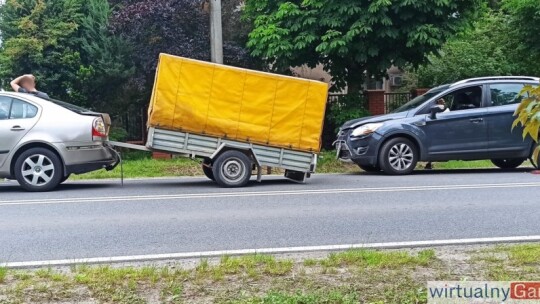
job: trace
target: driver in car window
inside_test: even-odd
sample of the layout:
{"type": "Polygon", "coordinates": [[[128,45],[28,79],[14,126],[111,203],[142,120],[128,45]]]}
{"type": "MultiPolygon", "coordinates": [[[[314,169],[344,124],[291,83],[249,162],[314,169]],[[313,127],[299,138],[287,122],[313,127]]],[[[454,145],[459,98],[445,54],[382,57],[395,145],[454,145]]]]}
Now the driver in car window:
{"type": "Polygon", "coordinates": [[[446,106],[446,101],[442,98],[441,98],[437,100],[436,104],[441,110],[441,112],[448,112],[450,111],[449,107],[446,106]]]}

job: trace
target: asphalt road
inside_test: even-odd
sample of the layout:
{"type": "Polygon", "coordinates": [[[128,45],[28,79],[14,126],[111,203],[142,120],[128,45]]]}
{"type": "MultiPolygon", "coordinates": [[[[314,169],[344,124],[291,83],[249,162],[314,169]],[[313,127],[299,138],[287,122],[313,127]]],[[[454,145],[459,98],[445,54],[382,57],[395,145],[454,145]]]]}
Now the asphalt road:
{"type": "Polygon", "coordinates": [[[340,175],[315,175],[304,185],[292,183],[280,177],[266,177],[261,184],[254,182],[248,187],[240,189],[222,189],[203,178],[187,178],[127,181],[122,188],[119,181],[102,181],[68,182],[57,191],[48,193],[24,193],[14,182],[0,182],[0,262],[13,262],[221,250],[404,241],[440,240],[466,238],[540,235],[540,175],[530,174],[528,170],[505,172],[494,169],[485,170],[419,172],[410,176],[400,177],[366,174],[340,175]]]}

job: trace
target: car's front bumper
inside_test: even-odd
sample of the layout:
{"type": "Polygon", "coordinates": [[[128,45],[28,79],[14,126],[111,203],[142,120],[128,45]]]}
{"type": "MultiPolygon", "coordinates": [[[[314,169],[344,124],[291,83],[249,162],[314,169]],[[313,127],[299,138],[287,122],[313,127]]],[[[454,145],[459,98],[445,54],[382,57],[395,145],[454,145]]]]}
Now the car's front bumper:
{"type": "Polygon", "coordinates": [[[337,140],[333,143],[336,147],[338,159],[344,162],[353,162],[359,165],[368,166],[377,166],[378,145],[381,142],[382,136],[377,133],[374,133],[368,136],[360,138],[350,138],[350,130],[341,131],[337,140]]]}

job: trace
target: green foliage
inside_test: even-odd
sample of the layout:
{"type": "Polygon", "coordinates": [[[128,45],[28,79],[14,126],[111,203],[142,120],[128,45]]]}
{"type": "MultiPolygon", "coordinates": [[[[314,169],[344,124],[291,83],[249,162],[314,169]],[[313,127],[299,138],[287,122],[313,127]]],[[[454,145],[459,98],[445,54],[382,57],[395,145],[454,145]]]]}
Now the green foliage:
{"type": "Polygon", "coordinates": [[[322,266],[331,267],[336,267],[346,265],[355,265],[363,267],[395,268],[406,265],[413,266],[427,266],[436,259],[434,250],[424,250],[419,252],[417,256],[413,255],[405,251],[386,252],[358,249],[360,250],[351,250],[343,252],[330,254],[328,258],[320,262],[322,266]]]}
{"type": "Polygon", "coordinates": [[[522,69],[521,65],[515,51],[515,39],[508,34],[511,29],[510,17],[502,14],[490,12],[474,23],[474,27],[464,31],[447,42],[438,53],[429,56],[429,64],[419,67],[417,71],[418,83],[419,87],[431,87],[445,83],[449,83],[468,78],[497,75],[505,75],[520,74],[522,69]]]}
{"type": "Polygon", "coordinates": [[[510,30],[506,34],[513,37],[515,42],[512,46],[516,50],[517,56],[515,59],[520,61],[523,65],[526,74],[532,75],[536,75],[540,74],[540,41],[537,36],[540,29],[540,1],[536,0],[502,0],[504,11],[510,15],[510,30]]]}
{"type": "MultiPolygon", "coordinates": [[[[513,124],[513,128],[519,125],[523,126],[523,137],[531,136],[537,143],[539,141],[540,125],[540,86],[532,87],[534,86],[527,86],[523,89],[522,94],[525,98],[516,110],[515,114],[517,117],[513,124]]],[[[533,158],[538,163],[540,152],[540,145],[535,151],[533,158]]]]}
{"type": "MultiPolygon", "coordinates": [[[[497,75],[538,75],[540,71],[540,40],[537,39],[536,34],[540,28],[540,1],[534,0],[503,0],[501,10],[489,10],[479,19],[475,22],[473,27],[465,30],[450,40],[436,53],[429,56],[429,64],[421,66],[416,72],[418,79],[418,85],[424,87],[430,87],[444,83],[448,83],[467,78],[497,75]]],[[[497,9],[500,5],[492,5],[497,9]]]]}
{"type": "Polygon", "coordinates": [[[327,118],[331,124],[338,128],[346,122],[355,119],[371,115],[365,107],[366,103],[366,99],[363,95],[350,93],[350,94],[342,96],[338,99],[330,104],[329,109],[327,114],[327,118]]]}
{"type": "Polygon", "coordinates": [[[0,52],[0,77],[5,85],[16,76],[28,73],[36,75],[39,89],[58,99],[65,99],[89,107],[103,110],[104,106],[115,104],[111,94],[118,92],[118,87],[132,71],[124,62],[128,52],[121,40],[110,35],[108,31],[109,5],[107,0],[8,0],[0,9],[0,30],[3,43],[0,52]]]}
{"type": "Polygon", "coordinates": [[[375,1],[366,0],[356,1],[330,0],[297,0],[289,1],[253,0],[246,2],[246,17],[254,23],[254,29],[250,34],[248,43],[253,55],[265,59],[275,71],[282,72],[293,66],[307,65],[313,67],[319,63],[323,64],[325,71],[331,71],[336,83],[335,89],[342,89],[347,83],[352,91],[358,91],[365,70],[371,75],[383,75],[390,66],[403,66],[407,63],[419,64],[425,60],[425,54],[435,51],[471,17],[482,1],[476,0],[427,0],[413,1],[407,0],[389,1],[385,0],[375,1]]]}
{"type": "Polygon", "coordinates": [[[75,78],[72,83],[73,87],[70,91],[71,98],[78,103],[87,107],[93,107],[105,112],[118,112],[118,109],[126,109],[125,105],[132,101],[124,97],[123,85],[134,72],[132,64],[128,62],[132,51],[124,40],[111,34],[108,27],[111,10],[106,0],[91,0],[85,2],[83,8],[84,16],[80,22],[77,40],[79,44],[81,56],[81,64],[75,78]]]}
{"type": "Polygon", "coordinates": [[[125,141],[128,137],[129,134],[128,133],[124,128],[120,127],[112,127],[109,133],[109,139],[112,141],[125,141]]]}
{"type": "Polygon", "coordinates": [[[8,272],[7,268],[3,267],[0,267],[0,283],[3,283],[4,282],[6,277],[7,277],[7,272],[8,272]]]}
{"type": "Polygon", "coordinates": [[[68,94],[66,88],[75,76],[81,63],[81,58],[75,38],[82,18],[82,0],[7,0],[5,4],[0,7],[0,28],[2,43],[0,55],[0,78],[6,83],[17,76],[28,73],[32,73],[37,76],[38,88],[45,91],[55,98],[66,98],[68,94]]]}
{"type": "Polygon", "coordinates": [[[359,295],[355,292],[347,292],[345,293],[337,290],[335,291],[331,291],[308,293],[298,292],[291,294],[280,292],[271,292],[263,296],[254,298],[236,301],[232,301],[232,303],[239,304],[291,304],[295,303],[310,304],[326,303],[343,304],[348,304],[359,303],[359,295]]]}

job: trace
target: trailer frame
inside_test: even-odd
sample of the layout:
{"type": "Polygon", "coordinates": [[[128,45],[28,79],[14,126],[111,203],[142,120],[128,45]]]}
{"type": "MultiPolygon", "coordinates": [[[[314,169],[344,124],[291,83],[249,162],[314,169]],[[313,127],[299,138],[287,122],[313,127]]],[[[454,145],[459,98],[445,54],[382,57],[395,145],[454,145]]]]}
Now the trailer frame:
{"type": "Polygon", "coordinates": [[[280,168],[285,170],[285,177],[296,182],[303,183],[315,172],[317,165],[317,153],[311,152],[300,151],[278,147],[217,137],[180,131],[167,130],[151,127],[148,131],[147,141],[145,146],[111,141],[108,142],[110,146],[152,152],[162,152],[194,159],[201,159],[202,165],[207,167],[213,163],[226,151],[237,151],[246,155],[251,159],[253,167],[257,172],[257,181],[260,182],[262,178],[262,167],[280,168]]]}

